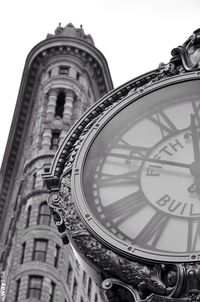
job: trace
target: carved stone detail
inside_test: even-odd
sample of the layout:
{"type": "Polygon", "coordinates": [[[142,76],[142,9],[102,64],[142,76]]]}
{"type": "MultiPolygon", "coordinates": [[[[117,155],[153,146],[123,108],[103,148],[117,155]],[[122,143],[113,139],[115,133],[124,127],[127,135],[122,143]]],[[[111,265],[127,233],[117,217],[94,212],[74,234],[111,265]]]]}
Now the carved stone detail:
{"type": "Polygon", "coordinates": [[[74,98],[75,95],[73,91],[69,90],[67,90],[65,98],[65,102],[63,116],[64,122],[69,125],[71,125],[72,114],[74,98]]]}
{"type": "Polygon", "coordinates": [[[51,121],[54,117],[56,104],[57,95],[58,91],[55,89],[51,89],[50,91],[49,89],[48,97],[48,101],[46,115],[46,120],[47,122],[51,121]]]}

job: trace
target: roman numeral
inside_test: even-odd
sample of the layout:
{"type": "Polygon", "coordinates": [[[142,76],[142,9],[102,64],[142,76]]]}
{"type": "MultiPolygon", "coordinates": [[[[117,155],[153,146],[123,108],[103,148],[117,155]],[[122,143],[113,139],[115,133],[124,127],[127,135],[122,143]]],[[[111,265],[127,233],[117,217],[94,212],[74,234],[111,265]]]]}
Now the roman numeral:
{"type": "Polygon", "coordinates": [[[150,120],[159,127],[162,135],[164,137],[168,135],[172,135],[176,133],[178,131],[174,124],[172,122],[168,117],[163,110],[161,110],[158,112],[153,116],[149,117],[150,120]]]}
{"type": "Polygon", "coordinates": [[[164,231],[169,220],[169,217],[166,216],[162,213],[156,213],[149,221],[135,239],[134,242],[140,246],[149,246],[155,249],[157,245],[160,238],[161,238],[162,234],[164,231]]]}
{"type": "Polygon", "coordinates": [[[142,191],[139,190],[135,192],[128,195],[127,196],[120,199],[105,207],[103,211],[106,217],[106,220],[110,221],[111,220],[118,219],[114,222],[116,226],[123,222],[131,216],[137,211],[138,211],[143,208],[146,203],[146,201],[142,191]]]}
{"type": "Polygon", "coordinates": [[[187,248],[187,252],[191,252],[200,251],[200,221],[196,221],[196,225],[194,222],[195,221],[189,221],[188,226],[188,237],[187,248]]]}
{"type": "Polygon", "coordinates": [[[198,127],[200,127],[200,102],[196,103],[198,102],[192,101],[192,106],[193,108],[196,121],[197,121],[198,127]]]}
{"type": "Polygon", "coordinates": [[[118,175],[114,175],[110,174],[102,173],[101,178],[102,179],[98,180],[98,183],[100,187],[110,186],[127,185],[132,185],[137,184],[139,183],[138,174],[137,172],[133,171],[125,173],[123,173],[118,175]]]}

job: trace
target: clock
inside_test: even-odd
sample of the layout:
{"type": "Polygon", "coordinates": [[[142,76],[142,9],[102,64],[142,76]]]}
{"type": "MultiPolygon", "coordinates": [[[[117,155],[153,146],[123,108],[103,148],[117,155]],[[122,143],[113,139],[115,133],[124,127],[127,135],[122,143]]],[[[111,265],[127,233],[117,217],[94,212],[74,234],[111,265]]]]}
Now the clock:
{"type": "Polygon", "coordinates": [[[73,166],[72,181],[72,189],[73,199],[82,220],[93,235],[110,248],[133,259],[143,259],[147,261],[170,262],[183,262],[196,261],[200,259],[200,106],[200,80],[194,76],[178,76],[149,85],[142,93],[137,91],[133,92],[104,112],[89,130],[80,147],[73,166]]]}

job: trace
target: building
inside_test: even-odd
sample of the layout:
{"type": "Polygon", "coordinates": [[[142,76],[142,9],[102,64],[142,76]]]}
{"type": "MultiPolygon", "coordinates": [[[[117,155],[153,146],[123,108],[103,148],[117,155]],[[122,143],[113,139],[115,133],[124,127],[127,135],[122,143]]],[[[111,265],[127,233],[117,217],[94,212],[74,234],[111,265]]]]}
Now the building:
{"type": "Polygon", "coordinates": [[[64,27],[59,26],[53,34],[48,34],[46,39],[35,46],[30,52],[26,60],[13,119],[2,165],[0,185],[1,198],[0,203],[0,269],[5,274],[6,282],[6,301],[13,302],[35,301],[39,300],[43,302],[66,302],[75,301],[79,302],[96,301],[102,301],[101,293],[85,270],[81,268],[69,246],[64,247],[55,225],[50,215],[46,201],[48,196],[48,192],[41,175],[49,170],[54,154],[71,127],[87,108],[113,88],[112,80],[106,60],[102,54],[95,46],[91,36],[85,34],[82,26],[76,29],[71,23],[64,27]]]}

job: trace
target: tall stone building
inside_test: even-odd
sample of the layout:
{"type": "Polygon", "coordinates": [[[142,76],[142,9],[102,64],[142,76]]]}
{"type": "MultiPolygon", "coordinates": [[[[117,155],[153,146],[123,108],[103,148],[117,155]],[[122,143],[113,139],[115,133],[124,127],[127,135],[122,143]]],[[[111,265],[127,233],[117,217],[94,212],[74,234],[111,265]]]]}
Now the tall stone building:
{"type": "Polygon", "coordinates": [[[85,34],[82,27],[76,29],[71,23],[64,27],[59,26],[53,34],[48,34],[46,39],[35,46],[28,55],[25,65],[13,119],[2,165],[0,187],[1,196],[0,201],[0,261],[1,275],[6,277],[6,301],[13,302],[37,301],[48,302],[66,302],[75,301],[80,302],[95,301],[102,301],[101,294],[92,279],[79,264],[69,246],[64,248],[60,236],[48,210],[47,203],[48,192],[42,178],[42,174],[49,171],[54,154],[71,127],[89,106],[113,88],[112,80],[106,60],[100,51],[95,46],[91,36],[85,34]]]}

